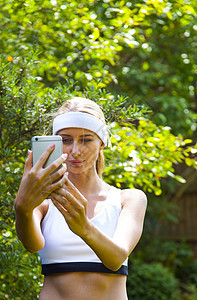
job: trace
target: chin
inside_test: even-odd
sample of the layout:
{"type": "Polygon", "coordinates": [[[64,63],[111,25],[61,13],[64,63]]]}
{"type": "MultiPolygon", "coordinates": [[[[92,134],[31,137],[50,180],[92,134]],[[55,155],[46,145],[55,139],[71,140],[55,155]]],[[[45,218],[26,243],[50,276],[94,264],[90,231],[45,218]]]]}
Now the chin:
{"type": "Polygon", "coordinates": [[[82,167],[72,167],[67,169],[68,173],[74,174],[77,175],[82,175],[93,171],[92,168],[85,168],[84,166],[82,167]]]}

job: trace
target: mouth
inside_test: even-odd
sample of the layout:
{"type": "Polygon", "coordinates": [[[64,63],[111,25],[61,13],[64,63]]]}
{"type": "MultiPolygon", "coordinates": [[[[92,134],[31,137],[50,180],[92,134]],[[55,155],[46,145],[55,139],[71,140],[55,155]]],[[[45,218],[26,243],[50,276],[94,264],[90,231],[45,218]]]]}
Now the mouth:
{"type": "Polygon", "coordinates": [[[78,166],[82,165],[84,161],[80,160],[69,160],[69,164],[73,166],[78,166]]]}

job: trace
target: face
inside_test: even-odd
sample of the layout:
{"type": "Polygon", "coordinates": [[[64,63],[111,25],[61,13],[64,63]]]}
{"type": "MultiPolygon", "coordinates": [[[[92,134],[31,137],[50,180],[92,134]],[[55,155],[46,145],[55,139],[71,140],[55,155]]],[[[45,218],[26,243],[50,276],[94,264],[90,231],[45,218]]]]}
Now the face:
{"type": "Polygon", "coordinates": [[[78,174],[87,172],[89,170],[96,170],[96,161],[98,157],[99,150],[103,148],[102,142],[98,136],[93,132],[86,129],[78,128],[67,128],[59,131],[58,134],[62,137],[63,143],[63,152],[68,154],[68,157],[66,161],[68,172],[78,174]]]}

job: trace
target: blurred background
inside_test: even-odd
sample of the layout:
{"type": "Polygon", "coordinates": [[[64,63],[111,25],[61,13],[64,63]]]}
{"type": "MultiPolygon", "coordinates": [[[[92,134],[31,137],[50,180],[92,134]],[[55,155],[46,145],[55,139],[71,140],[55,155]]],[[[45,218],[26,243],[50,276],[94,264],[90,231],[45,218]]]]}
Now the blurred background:
{"type": "Polygon", "coordinates": [[[50,115],[67,99],[73,96],[87,97],[97,102],[104,110],[107,122],[110,126],[111,147],[105,150],[106,165],[103,180],[120,188],[140,188],[148,195],[148,206],[143,235],[138,245],[131,255],[129,262],[129,275],[127,283],[128,297],[135,300],[197,300],[197,163],[196,159],[197,147],[196,143],[197,89],[196,83],[197,73],[197,2],[193,0],[140,0],[128,1],[94,0],[84,1],[28,0],[8,1],[0,0],[0,149],[0,210],[0,235],[1,245],[0,258],[1,268],[0,299],[37,299],[43,280],[38,254],[29,254],[17,239],[14,226],[14,213],[13,204],[22,174],[27,152],[31,147],[31,136],[39,134],[51,134],[50,115]]]}

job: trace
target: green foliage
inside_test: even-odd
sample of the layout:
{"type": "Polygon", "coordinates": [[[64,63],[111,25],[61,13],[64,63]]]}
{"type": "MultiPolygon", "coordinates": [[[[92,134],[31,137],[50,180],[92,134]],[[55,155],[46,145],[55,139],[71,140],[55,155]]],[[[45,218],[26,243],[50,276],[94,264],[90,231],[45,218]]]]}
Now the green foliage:
{"type": "MultiPolygon", "coordinates": [[[[160,124],[171,126],[176,133],[182,133],[186,131],[188,135],[192,135],[196,128],[195,121],[196,116],[195,111],[195,79],[197,70],[196,49],[197,44],[196,33],[197,28],[196,15],[196,2],[186,1],[135,1],[129,8],[135,7],[135,12],[139,21],[138,26],[133,25],[131,30],[129,38],[136,45],[132,49],[124,44],[121,53],[121,58],[113,69],[118,83],[118,93],[129,94],[130,103],[145,104],[154,111],[153,119],[160,124]]],[[[113,84],[112,89],[117,87],[113,84]]]]}
{"type": "Polygon", "coordinates": [[[158,263],[147,264],[143,263],[133,262],[130,267],[130,272],[128,277],[127,286],[128,295],[129,299],[142,300],[140,299],[147,300],[169,300],[167,299],[174,300],[180,300],[180,296],[178,282],[172,273],[165,267],[158,263]]]}
{"type": "MultiPolygon", "coordinates": [[[[161,179],[169,176],[182,183],[186,182],[182,177],[174,174],[174,168],[173,164],[182,162],[188,157],[191,150],[196,151],[195,149],[185,146],[192,140],[184,140],[182,136],[175,137],[170,131],[169,127],[156,126],[151,120],[140,118],[137,128],[133,125],[127,122],[120,125],[116,123],[111,123],[111,138],[112,148],[105,151],[107,159],[107,165],[105,170],[106,180],[112,182],[114,181],[118,187],[143,187],[144,191],[152,192],[153,190],[156,195],[160,195],[162,193],[161,184],[161,179]],[[114,154],[112,158],[111,154],[111,149],[114,154]]],[[[193,159],[193,165],[195,168],[196,164],[193,159]]]]}
{"type": "Polygon", "coordinates": [[[179,0],[169,1],[150,0],[146,1],[90,1],[84,0],[82,4],[74,0],[66,2],[62,0],[56,1],[9,1],[1,0],[0,26],[3,29],[0,36],[0,46],[3,54],[13,63],[18,63],[22,57],[28,57],[30,52],[39,51],[39,60],[43,63],[39,66],[35,64],[32,71],[40,80],[49,85],[59,82],[64,83],[67,79],[78,80],[77,89],[92,85],[92,80],[96,78],[100,80],[100,87],[110,87],[112,92],[128,96],[127,104],[145,104],[154,111],[154,123],[171,126],[176,135],[181,132],[191,136],[196,129],[195,118],[195,79],[197,71],[196,52],[197,45],[196,34],[197,27],[196,18],[196,2],[179,0]]]}
{"type": "Polygon", "coordinates": [[[147,263],[151,263],[156,261],[160,263],[166,267],[172,272],[183,282],[188,282],[193,283],[195,280],[194,275],[196,271],[196,263],[194,260],[194,254],[190,247],[184,242],[166,241],[158,238],[152,240],[150,244],[146,245],[146,251],[144,254],[143,248],[138,250],[137,257],[141,262],[146,261],[147,263]],[[192,270],[193,267],[193,272],[192,270]]]}
{"type": "Polygon", "coordinates": [[[9,231],[4,231],[1,237],[1,259],[0,264],[1,272],[0,279],[1,277],[0,295],[0,299],[16,299],[20,300],[25,299],[38,299],[38,295],[40,291],[43,281],[43,277],[40,273],[41,271],[39,257],[35,254],[30,254],[25,251],[22,245],[18,241],[13,232],[9,231]]]}
{"type": "MultiPolygon", "coordinates": [[[[0,45],[2,56],[0,67],[0,121],[0,181],[1,185],[0,208],[0,226],[1,278],[0,297],[15,299],[20,298],[35,299],[41,284],[39,262],[36,255],[28,255],[16,238],[14,222],[13,200],[18,188],[27,151],[31,147],[30,142],[32,135],[51,133],[50,114],[70,96],[86,96],[100,104],[104,111],[108,122],[112,122],[111,134],[113,157],[109,148],[105,150],[106,159],[105,180],[122,188],[141,187],[145,190],[160,195],[162,190],[161,180],[166,177],[184,184],[184,179],[175,174],[174,165],[184,161],[188,166],[196,168],[195,156],[197,151],[197,146],[190,147],[194,143],[190,140],[196,128],[195,116],[195,79],[197,71],[196,52],[197,41],[196,36],[197,25],[196,20],[196,1],[175,0],[170,1],[150,0],[146,1],[136,0],[131,2],[125,1],[74,1],[53,0],[33,1],[11,1],[0,0],[0,45]],[[150,108],[154,113],[150,118],[150,108]]],[[[182,281],[180,274],[194,274],[187,251],[184,247],[182,254],[170,244],[165,244],[163,258],[155,255],[159,261],[171,268],[182,281]]],[[[163,213],[165,217],[175,219],[170,206],[166,206],[163,213]]],[[[152,218],[151,225],[158,228],[157,220],[152,218]]],[[[195,289],[191,285],[187,292],[195,294],[195,289]]],[[[191,283],[195,282],[194,275],[192,275],[191,283]]]]}
{"type": "Polygon", "coordinates": [[[186,300],[196,300],[197,298],[197,286],[194,284],[189,284],[191,285],[187,285],[186,290],[187,291],[182,294],[183,295],[183,299],[186,300]]]}
{"type": "MultiPolygon", "coordinates": [[[[133,253],[130,258],[131,262],[136,261],[140,264],[154,265],[156,262],[160,264],[169,270],[175,277],[178,281],[180,290],[182,295],[180,299],[184,300],[188,299],[195,299],[196,292],[195,288],[197,284],[197,261],[194,257],[194,253],[185,241],[179,242],[163,240],[157,236],[155,237],[153,236],[150,244],[150,233],[147,238],[147,234],[148,233],[144,232],[145,237],[138,247],[137,253],[133,253]]],[[[132,271],[131,267],[130,274],[132,271]]]]}

